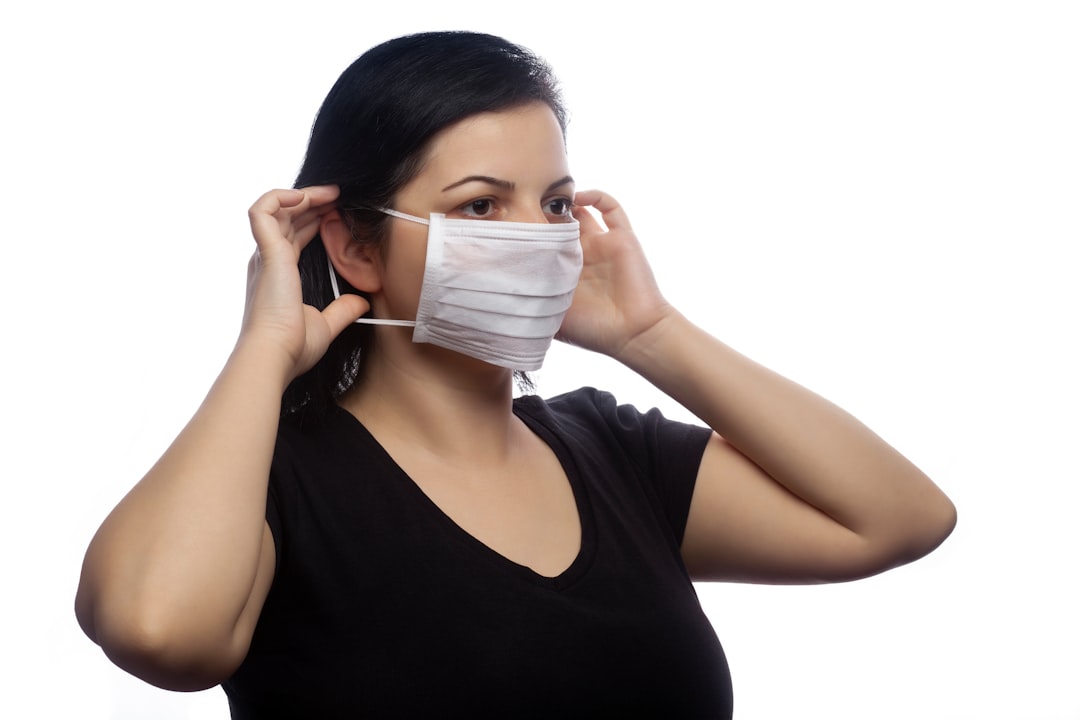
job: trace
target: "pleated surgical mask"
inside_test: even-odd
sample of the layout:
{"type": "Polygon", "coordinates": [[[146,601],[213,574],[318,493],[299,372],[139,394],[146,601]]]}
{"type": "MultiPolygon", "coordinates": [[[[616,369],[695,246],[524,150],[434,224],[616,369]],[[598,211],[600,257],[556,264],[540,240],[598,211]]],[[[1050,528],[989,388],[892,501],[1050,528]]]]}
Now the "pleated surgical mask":
{"type": "MultiPolygon", "coordinates": [[[[360,318],[357,323],[414,326],[412,341],[437,345],[495,365],[516,370],[538,370],[574,296],[583,263],[578,221],[550,224],[450,218],[433,212],[428,220],[389,209],[380,210],[388,215],[429,226],[425,268],[416,320],[360,318]]],[[[335,297],[340,297],[335,270],[330,263],[330,278],[335,297]]]]}

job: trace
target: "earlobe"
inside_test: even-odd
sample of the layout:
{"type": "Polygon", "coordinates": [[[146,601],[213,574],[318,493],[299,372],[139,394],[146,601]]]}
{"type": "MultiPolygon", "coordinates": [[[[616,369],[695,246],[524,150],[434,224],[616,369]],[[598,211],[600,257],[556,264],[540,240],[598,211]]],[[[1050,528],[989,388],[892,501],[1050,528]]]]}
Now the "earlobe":
{"type": "Polygon", "coordinates": [[[335,210],[324,215],[320,223],[319,233],[327,254],[338,274],[353,287],[365,293],[375,293],[381,289],[381,275],[377,258],[377,247],[371,243],[358,243],[353,240],[351,232],[339,211],[335,210]]]}

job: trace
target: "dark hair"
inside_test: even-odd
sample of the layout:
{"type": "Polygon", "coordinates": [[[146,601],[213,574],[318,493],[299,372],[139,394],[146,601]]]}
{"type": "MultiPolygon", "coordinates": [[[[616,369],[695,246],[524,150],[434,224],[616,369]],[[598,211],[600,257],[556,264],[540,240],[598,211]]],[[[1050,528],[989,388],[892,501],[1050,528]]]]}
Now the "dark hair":
{"type": "MultiPolygon", "coordinates": [[[[364,53],[343,72],[325,99],[314,122],[305,159],[294,187],[331,184],[340,186],[339,207],[354,242],[382,243],[387,217],[369,208],[393,206],[394,195],[420,171],[428,145],[437,132],[467,117],[484,112],[501,111],[537,101],[549,105],[565,132],[566,116],[557,83],[549,66],[532,52],[498,37],[470,32],[433,32],[406,36],[385,42],[364,53]]],[[[372,331],[369,325],[352,324],[331,344],[326,354],[311,370],[295,379],[284,393],[282,411],[288,413],[303,409],[305,415],[321,416],[337,396],[348,390],[355,382],[364,362],[363,346],[371,341],[372,331]]],[[[302,251],[299,263],[304,302],[322,310],[333,298],[325,250],[318,236],[302,251]]],[[[342,291],[357,292],[341,279],[342,291]]]]}

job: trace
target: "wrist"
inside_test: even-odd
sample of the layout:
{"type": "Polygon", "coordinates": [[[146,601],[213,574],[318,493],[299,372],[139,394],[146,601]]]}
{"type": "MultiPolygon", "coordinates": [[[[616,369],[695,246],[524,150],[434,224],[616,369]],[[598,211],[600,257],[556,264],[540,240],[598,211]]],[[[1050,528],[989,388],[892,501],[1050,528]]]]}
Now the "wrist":
{"type": "Polygon", "coordinates": [[[296,371],[296,362],[280,343],[271,338],[262,337],[251,333],[242,333],[236,343],[227,364],[241,370],[244,375],[265,384],[269,388],[274,388],[279,398],[298,373],[296,371]]]}
{"type": "Polygon", "coordinates": [[[650,368],[659,363],[669,361],[672,354],[678,352],[679,339],[696,328],[677,310],[668,304],[658,318],[623,344],[617,352],[613,354],[613,358],[642,375],[650,375],[650,368]]]}

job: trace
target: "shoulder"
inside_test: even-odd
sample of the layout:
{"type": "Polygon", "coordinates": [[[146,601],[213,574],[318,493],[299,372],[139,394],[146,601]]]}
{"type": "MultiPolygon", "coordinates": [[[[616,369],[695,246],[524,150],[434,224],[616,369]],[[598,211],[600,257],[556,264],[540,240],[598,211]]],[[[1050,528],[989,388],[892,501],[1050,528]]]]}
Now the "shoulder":
{"type": "Polygon", "coordinates": [[[545,399],[534,395],[524,396],[515,400],[515,413],[560,434],[569,434],[579,438],[586,436],[600,436],[609,437],[622,435],[639,425],[643,415],[631,405],[620,405],[612,394],[592,387],[583,387],[576,390],[545,399]]]}
{"type": "Polygon", "coordinates": [[[317,414],[300,411],[283,415],[280,419],[275,444],[275,460],[280,461],[301,456],[322,456],[334,448],[355,443],[357,421],[346,411],[336,405],[326,411],[317,414]]]}
{"type": "Polygon", "coordinates": [[[707,437],[710,431],[701,425],[690,424],[669,419],[656,407],[643,411],[631,404],[620,403],[612,393],[592,387],[583,387],[576,390],[546,399],[531,395],[518,398],[515,402],[515,412],[536,417],[548,417],[569,423],[600,424],[620,433],[653,433],[700,436],[707,437]]]}
{"type": "Polygon", "coordinates": [[[591,387],[584,387],[546,400],[536,396],[526,396],[515,400],[515,412],[562,435],[569,435],[577,440],[603,444],[648,464],[663,462],[668,455],[699,457],[711,433],[709,428],[668,419],[658,409],[653,408],[643,412],[633,405],[618,402],[613,394],[591,387]]]}
{"type": "Polygon", "coordinates": [[[619,403],[612,393],[592,387],[583,387],[575,390],[545,399],[534,395],[524,396],[515,400],[515,410],[522,414],[537,416],[546,416],[569,422],[601,422],[609,424],[633,424],[640,418],[650,415],[660,416],[656,409],[644,414],[632,405],[619,403]]]}
{"type": "Polygon", "coordinates": [[[545,399],[537,395],[527,395],[515,399],[514,406],[516,412],[535,417],[543,416],[571,421],[575,419],[592,417],[617,406],[614,396],[609,393],[590,387],[583,387],[575,390],[545,399]]]}

